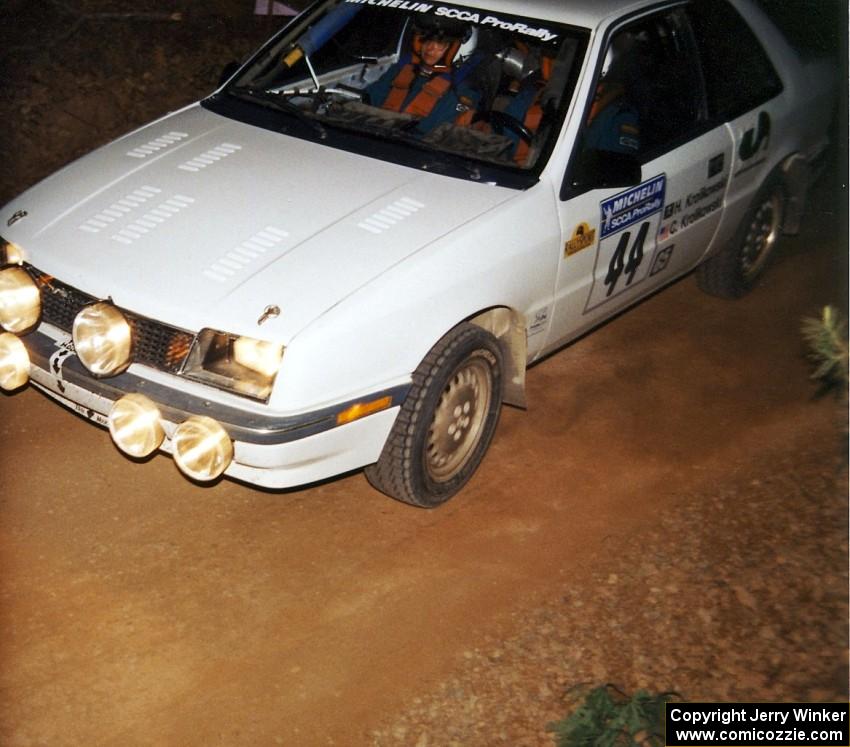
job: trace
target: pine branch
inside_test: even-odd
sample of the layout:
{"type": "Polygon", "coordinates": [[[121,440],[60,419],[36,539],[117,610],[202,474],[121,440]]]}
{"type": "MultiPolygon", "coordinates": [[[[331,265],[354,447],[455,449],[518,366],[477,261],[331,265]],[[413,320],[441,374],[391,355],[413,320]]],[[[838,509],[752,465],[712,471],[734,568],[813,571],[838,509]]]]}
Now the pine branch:
{"type": "Polygon", "coordinates": [[[819,380],[827,387],[842,387],[846,395],[848,383],[848,358],[847,325],[840,312],[830,305],[822,309],[821,318],[805,318],[802,323],[802,335],[809,348],[808,357],[815,367],[811,375],[813,379],[819,380]]]}

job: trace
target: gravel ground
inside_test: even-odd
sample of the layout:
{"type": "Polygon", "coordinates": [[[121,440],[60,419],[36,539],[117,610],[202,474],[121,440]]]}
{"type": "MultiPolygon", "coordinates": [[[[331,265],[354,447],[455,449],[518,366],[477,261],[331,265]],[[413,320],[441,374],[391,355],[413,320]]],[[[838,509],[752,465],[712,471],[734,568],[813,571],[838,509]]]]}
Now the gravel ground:
{"type": "Polygon", "coordinates": [[[823,454],[834,448],[812,434],[797,435],[799,448],[737,466],[711,492],[678,496],[676,510],[659,517],[655,529],[610,550],[597,564],[594,586],[582,591],[565,586],[563,595],[505,619],[506,638],[482,630],[481,645],[464,653],[455,674],[430,692],[412,693],[409,710],[370,735],[375,746],[397,745],[469,747],[502,744],[522,747],[554,743],[544,725],[563,718],[577,702],[581,687],[611,683],[629,694],[640,688],[656,692],[672,691],[689,701],[847,701],[848,577],[825,569],[845,569],[848,552],[846,461],[823,454]]]}

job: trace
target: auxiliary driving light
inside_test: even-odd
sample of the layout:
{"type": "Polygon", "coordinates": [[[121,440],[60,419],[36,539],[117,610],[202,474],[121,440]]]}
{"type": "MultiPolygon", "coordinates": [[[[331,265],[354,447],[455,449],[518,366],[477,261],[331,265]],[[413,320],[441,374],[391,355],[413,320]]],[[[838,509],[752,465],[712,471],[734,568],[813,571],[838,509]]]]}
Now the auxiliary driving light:
{"type": "Polygon", "coordinates": [[[233,444],[228,434],[220,424],[211,418],[204,416],[193,416],[177,427],[172,438],[174,459],[180,470],[190,478],[200,481],[211,481],[220,476],[230,464],[233,458],[233,444]]]}
{"type": "Polygon", "coordinates": [[[41,312],[41,299],[39,290],[35,282],[22,267],[8,267],[0,271],[0,327],[9,332],[20,334],[30,331],[38,322],[41,312]]]}
{"type": "Polygon", "coordinates": [[[120,450],[132,457],[140,458],[147,456],[159,448],[164,439],[164,432],[161,422],[161,416],[158,408],[149,398],[137,393],[130,393],[115,402],[108,416],[109,429],[113,440],[120,450]]]}
{"type": "Polygon", "coordinates": [[[25,259],[23,250],[15,244],[0,239],[0,264],[5,265],[19,265],[23,263],[25,259]]]}
{"type": "Polygon", "coordinates": [[[29,379],[30,363],[28,352],[20,338],[8,332],[0,333],[0,388],[11,391],[20,387],[27,383],[29,379]]]}
{"type": "Polygon", "coordinates": [[[100,302],[83,308],[74,319],[72,334],[77,357],[90,372],[97,376],[113,376],[125,371],[131,362],[132,340],[132,331],[127,319],[115,306],[106,302],[100,302]]]}

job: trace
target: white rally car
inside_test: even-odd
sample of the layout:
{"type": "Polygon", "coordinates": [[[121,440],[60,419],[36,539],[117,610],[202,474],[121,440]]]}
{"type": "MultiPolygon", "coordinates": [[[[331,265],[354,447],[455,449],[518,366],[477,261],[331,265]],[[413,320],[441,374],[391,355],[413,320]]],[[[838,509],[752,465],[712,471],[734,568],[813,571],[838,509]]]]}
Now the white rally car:
{"type": "Polygon", "coordinates": [[[494,434],[502,402],[523,407],[526,366],[694,268],[705,291],[735,297],[754,287],[780,233],[797,231],[808,188],[823,160],[832,106],[829,68],[800,58],[757,7],[747,0],[474,0],[463,6],[410,0],[324,0],[293,20],[208,98],[130,133],[65,168],[15,199],[0,212],[0,386],[14,391],[28,382],[109,430],[118,447],[137,459],[163,449],[191,479],[209,481],[224,475],[268,488],[292,487],[362,467],[374,487],[410,504],[433,507],[457,493],[476,469],[494,434]]]}

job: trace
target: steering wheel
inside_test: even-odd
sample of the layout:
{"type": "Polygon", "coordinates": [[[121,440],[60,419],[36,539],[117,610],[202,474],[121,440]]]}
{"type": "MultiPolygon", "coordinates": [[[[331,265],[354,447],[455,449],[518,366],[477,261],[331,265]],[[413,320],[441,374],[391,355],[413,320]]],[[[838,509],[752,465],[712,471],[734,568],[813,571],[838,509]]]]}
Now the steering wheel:
{"type": "Polygon", "coordinates": [[[484,121],[491,125],[497,134],[503,134],[504,130],[510,130],[528,144],[531,144],[534,139],[534,133],[517,118],[505,112],[491,109],[486,111],[480,112],[474,117],[474,121],[484,121]]]}

